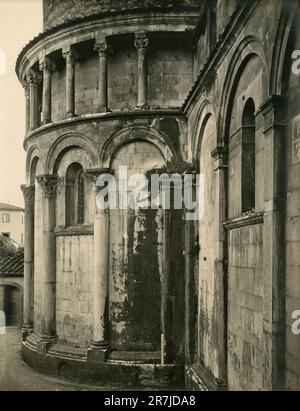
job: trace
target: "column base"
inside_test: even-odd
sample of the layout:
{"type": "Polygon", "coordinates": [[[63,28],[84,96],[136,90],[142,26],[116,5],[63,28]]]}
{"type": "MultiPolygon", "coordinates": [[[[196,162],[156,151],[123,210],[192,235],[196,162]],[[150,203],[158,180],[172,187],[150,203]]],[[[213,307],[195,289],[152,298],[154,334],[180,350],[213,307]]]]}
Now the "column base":
{"type": "Polygon", "coordinates": [[[21,331],[21,335],[22,341],[25,341],[28,336],[33,333],[33,326],[23,326],[21,331]]]}
{"type": "Polygon", "coordinates": [[[135,108],[135,110],[147,110],[149,109],[149,105],[147,104],[143,104],[141,105],[137,105],[135,108]]]}
{"type": "Polygon", "coordinates": [[[74,113],[70,113],[72,112],[68,113],[65,113],[64,118],[66,119],[68,119],[73,118],[78,116],[74,113]]]}
{"type": "Polygon", "coordinates": [[[108,107],[104,106],[100,106],[98,109],[99,114],[100,113],[104,113],[111,112],[111,111],[108,107]]]}
{"type": "Polygon", "coordinates": [[[115,360],[108,359],[102,362],[98,359],[92,356],[92,350],[88,352],[88,356],[83,355],[76,350],[68,351],[70,347],[54,346],[50,347],[48,351],[42,353],[37,350],[36,343],[40,338],[32,333],[26,341],[22,343],[22,358],[26,363],[37,371],[46,373],[55,377],[60,376],[71,381],[80,382],[87,384],[92,383],[101,386],[106,383],[117,384],[124,384],[124,388],[131,386],[135,387],[140,386],[157,388],[166,387],[171,387],[183,389],[183,368],[182,364],[171,364],[161,365],[156,361],[149,363],[146,358],[144,360],[136,361],[131,358],[122,360],[119,359],[120,352],[114,351],[117,356],[115,360]]]}
{"type": "Polygon", "coordinates": [[[41,336],[37,344],[37,350],[41,353],[43,353],[47,352],[50,346],[56,343],[57,339],[56,337],[52,336],[41,336]]]}
{"type": "Polygon", "coordinates": [[[109,342],[105,341],[98,343],[92,343],[91,347],[88,349],[87,354],[87,361],[94,362],[98,362],[103,363],[107,361],[108,356],[111,351],[110,347],[109,342]]]}
{"type": "Polygon", "coordinates": [[[51,121],[49,118],[48,120],[44,120],[42,121],[42,125],[46,125],[51,123],[51,121]]]}

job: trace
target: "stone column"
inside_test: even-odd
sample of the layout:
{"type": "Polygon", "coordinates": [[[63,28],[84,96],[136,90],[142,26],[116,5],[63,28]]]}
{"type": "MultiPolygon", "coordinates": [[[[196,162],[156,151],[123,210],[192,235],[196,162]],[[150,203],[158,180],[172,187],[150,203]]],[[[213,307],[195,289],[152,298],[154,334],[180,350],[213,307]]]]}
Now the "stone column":
{"type": "Polygon", "coordinates": [[[227,154],[223,147],[218,147],[211,152],[211,155],[214,160],[215,184],[216,193],[215,202],[215,251],[214,272],[217,292],[215,302],[216,308],[216,315],[217,327],[216,331],[218,344],[218,355],[217,359],[218,367],[218,372],[217,381],[219,388],[227,386],[227,361],[226,357],[227,337],[227,284],[225,280],[228,268],[227,245],[227,234],[222,224],[226,221],[226,184],[228,168],[227,159],[227,154]]]}
{"type": "Polygon", "coordinates": [[[29,120],[30,130],[33,130],[39,126],[39,117],[38,96],[38,85],[41,81],[41,76],[37,73],[32,70],[31,69],[27,75],[27,80],[29,87],[30,109],[30,113],[29,120]]]}
{"type": "MultiPolygon", "coordinates": [[[[187,219],[186,213],[190,212],[185,205],[184,215],[185,221],[185,251],[184,249],[185,257],[185,360],[186,364],[192,363],[194,360],[194,356],[196,352],[197,322],[197,303],[196,294],[195,273],[194,275],[196,258],[199,251],[198,246],[196,224],[197,226],[198,221],[187,219]]],[[[196,199],[196,178],[197,172],[192,169],[183,174],[192,174],[193,178],[192,183],[192,191],[193,199],[196,199]]],[[[187,183],[184,179],[184,184],[188,184],[187,183]]]]}
{"type": "MultiPolygon", "coordinates": [[[[163,195],[170,196],[170,205],[172,208],[172,199],[173,191],[171,186],[169,191],[163,192],[163,185],[161,182],[161,175],[166,173],[166,169],[153,169],[148,175],[149,180],[152,181],[151,174],[157,174],[160,180],[159,186],[160,194],[160,199],[156,215],[157,237],[158,266],[160,279],[161,291],[161,305],[160,314],[161,336],[161,348],[160,352],[161,356],[161,365],[163,365],[170,362],[170,358],[172,354],[170,350],[171,343],[170,342],[171,329],[170,318],[170,295],[169,297],[170,261],[171,257],[170,252],[171,224],[171,210],[164,208],[163,195]]],[[[151,186],[150,191],[151,193],[152,188],[151,186]]]]}
{"type": "Polygon", "coordinates": [[[43,84],[42,107],[42,123],[45,124],[51,122],[51,82],[52,72],[54,71],[55,67],[54,63],[48,58],[46,56],[43,61],[40,62],[40,70],[43,71],[43,84]]]}
{"type": "Polygon", "coordinates": [[[163,241],[162,245],[163,255],[163,269],[161,275],[161,324],[163,343],[164,354],[163,363],[170,363],[172,354],[170,351],[171,346],[170,337],[171,333],[170,314],[170,300],[169,291],[170,269],[170,249],[171,243],[171,217],[172,215],[171,210],[164,209],[163,212],[163,241]]]}
{"type": "Polygon", "coordinates": [[[135,33],[135,46],[137,50],[138,56],[138,99],[137,108],[146,108],[148,103],[147,98],[147,91],[148,87],[147,80],[147,61],[146,54],[149,41],[148,40],[146,33],[135,33]]]}
{"type": "Polygon", "coordinates": [[[263,256],[264,290],[265,301],[264,308],[264,324],[265,350],[267,354],[266,365],[266,383],[267,389],[274,390],[284,388],[284,362],[285,316],[284,308],[285,298],[285,273],[284,259],[285,239],[284,229],[285,225],[285,178],[281,168],[285,162],[285,131],[286,127],[285,118],[285,102],[282,96],[271,96],[260,108],[258,116],[262,114],[264,121],[264,134],[265,138],[264,151],[264,213],[263,236],[263,256]]]}
{"type": "Polygon", "coordinates": [[[21,188],[24,196],[25,206],[25,230],[24,253],[24,290],[23,294],[24,298],[23,303],[23,322],[22,335],[24,340],[33,330],[33,298],[34,264],[34,212],[35,190],[34,185],[22,185],[21,188]]]}
{"type": "Polygon", "coordinates": [[[107,64],[107,59],[111,49],[105,40],[101,42],[96,43],[94,49],[98,52],[99,58],[99,103],[98,112],[105,112],[110,111],[108,108],[108,87],[107,64]]]}
{"type": "Polygon", "coordinates": [[[43,192],[43,212],[44,216],[43,225],[43,233],[42,256],[43,263],[42,266],[43,270],[42,277],[42,308],[40,337],[46,342],[53,342],[56,338],[56,303],[55,299],[56,279],[56,256],[54,231],[55,225],[55,213],[57,177],[52,175],[42,175],[37,177],[37,180],[43,192]]]}
{"type": "Polygon", "coordinates": [[[98,209],[96,201],[99,190],[97,183],[97,179],[101,174],[106,173],[113,174],[113,171],[105,169],[87,170],[87,175],[92,178],[94,185],[95,204],[94,219],[94,260],[93,283],[93,337],[92,346],[88,353],[89,360],[100,361],[105,361],[109,347],[108,334],[108,298],[109,276],[109,250],[110,230],[109,209],[98,209]]]}
{"type": "Polygon", "coordinates": [[[65,117],[70,118],[75,116],[75,63],[78,58],[78,54],[72,47],[67,50],[63,51],[63,56],[66,61],[66,110],[65,117]]]}
{"type": "Polygon", "coordinates": [[[30,129],[30,88],[28,83],[26,83],[24,87],[25,97],[25,129],[26,133],[28,133],[30,129]]]}

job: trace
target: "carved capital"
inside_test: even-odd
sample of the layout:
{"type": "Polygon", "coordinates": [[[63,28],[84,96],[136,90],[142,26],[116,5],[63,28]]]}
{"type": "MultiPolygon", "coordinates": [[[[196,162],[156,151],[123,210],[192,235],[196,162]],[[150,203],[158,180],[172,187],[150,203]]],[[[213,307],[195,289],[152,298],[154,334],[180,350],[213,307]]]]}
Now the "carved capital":
{"type": "Polygon", "coordinates": [[[29,86],[35,86],[39,83],[41,82],[42,78],[40,74],[35,71],[31,69],[30,69],[27,74],[26,79],[29,86]]]}
{"type": "Polygon", "coordinates": [[[43,192],[44,197],[49,198],[54,198],[56,195],[57,181],[58,181],[57,177],[53,175],[49,175],[45,174],[46,175],[41,175],[36,177],[37,181],[39,184],[43,192]]]}
{"type": "Polygon", "coordinates": [[[108,168],[97,168],[93,169],[87,169],[84,174],[84,178],[93,181],[96,185],[97,179],[98,177],[103,174],[109,174],[114,175],[114,171],[112,169],[108,168]]]}
{"type": "Polygon", "coordinates": [[[225,148],[221,146],[217,146],[214,150],[211,151],[211,157],[217,160],[222,159],[225,157],[226,153],[226,152],[225,148]]]}
{"type": "Polygon", "coordinates": [[[74,64],[76,60],[80,59],[79,58],[79,54],[74,48],[70,48],[66,50],[63,50],[63,54],[62,52],[63,57],[66,61],[66,64],[74,64]]]}
{"type": "Polygon", "coordinates": [[[141,51],[141,52],[145,52],[149,44],[149,41],[147,35],[144,33],[136,33],[135,38],[135,46],[138,52],[141,51]]]}
{"type": "Polygon", "coordinates": [[[45,57],[44,60],[40,61],[39,66],[40,71],[47,72],[53,72],[55,70],[56,66],[56,64],[51,60],[47,57],[45,57]]]}
{"type": "Polygon", "coordinates": [[[112,54],[112,50],[110,46],[106,41],[101,41],[103,42],[99,42],[95,43],[94,48],[94,50],[98,52],[100,58],[101,57],[106,57],[110,54],[112,54]]]}
{"type": "Polygon", "coordinates": [[[25,204],[26,205],[30,205],[34,204],[35,196],[35,187],[32,183],[32,185],[21,185],[21,189],[23,193],[25,204]]]}
{"type": "Polygon", "coordinates": [[[228,167],[227,162],[228,153],[226,149],[225,148],[221,146],[217,146],[214,150],[211,151],[211,156],[215,161],[215,170],[221,168],[226,168],[228,167]]]}

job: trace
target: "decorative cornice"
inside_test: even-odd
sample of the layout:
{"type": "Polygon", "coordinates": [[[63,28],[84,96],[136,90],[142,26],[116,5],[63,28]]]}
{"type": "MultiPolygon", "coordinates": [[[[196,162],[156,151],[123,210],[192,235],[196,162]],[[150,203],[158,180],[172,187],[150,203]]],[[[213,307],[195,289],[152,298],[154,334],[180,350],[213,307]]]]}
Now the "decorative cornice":
{"type": "Polygon", "coordinates": [[[31,140],[35,138],[35,136],[40,134],[47,133],[62,127],[66,127],[74,125],[77,123],[92,121],[110,121],[115,119],[124,118],[138,117],[151,118],[157,118],[157,116],[174,116],[178,117],[185,118],[185,115],[177,108],[171,108],[169,109],[155,109],[143,110],[121,111],[98,113],[79,115],[77,117],[61,119],[61,120],[42,125],[33,130],[31,130],[26,134],[23,145],[25,150],[27,150],[28,145],[31,140]]]}
{"type": "MultiPolygon", "coordinates": [[[[88,21],[92,18],[104,16],[120,16],[132,13],[150,13],[163,11],[169,13],[179,11],[187,12],[193,10],[197,11],[198,13],[205,8],[206,0],[198,1],[200,0],[183,0],[177,1],[155,0],[139,1],[141,0],[132,0],[129,2],[119,1],[119,5],[115,1],[113,5],[111,0],[99,0],[93,3],[101,3],[93,6],[90,10],[82,11],[81,16],[75,17],[71,14],[69,19],[65,16],[55,16],[54,19],[50,18],[48,22],[46,20],[46,26],[47,30],[52,30],[56,28],[60,28],[67,25],[76,24],[82,21],[88,21]],[[200,7],[199,3],[203,3],[200,7]]],[[[53,10],[51,10],[50,15],[52,14],[53,10]]]]}
{"type": "Polygon", "coordinates": [[[247,226],[259,224],[262,224],[264,220],[264,213],[262,212],[250,212],[250,213],[243,215],[240,217],[230,220],[223,222],[223,226],[226,230],[230,230],[247,226]]]}
{"type": "Polygon", "coordinates": [[[43,175],[37,176],[36,179],[40,186],[43,192],[44,197],[47,198],[52,198],[56,197],[56,193],[57,183],[58,179],[57,176],[45,174],[43,175]]]}
{"type": "Polygon", "coordinates": [[[70,227],[59,226],[55,228],[54,233],[55,236],[74,236],[89,235],[93,235],[94,233],[93,225],[80,225],[76,226],[72,226],[70,227]]]}
{"type": "Polygon", "coordinates": [[[24,74],[32,65],[38,61],[41,54],[48,55],[48,47],[51,47],[51,52],[63,49],[67,43],[72,44],[89,39],[89,40],[96,39],[100,31],[102,36],[111,36],[120,34],[124,34],[124,27],[128,28],[126,34],[133,33],[142,26],[149,28],[149,31],[159,31],[161,30],[181,33],[186,37],[188,28],[192,29],[197,24],[199,11],[202,7],[191,8],[185,12],[178,9],[170,14],[166,14],[161,10],[155,15],[141,11],[137,11],[133,14],[120,12],[116,13],[108,13],[104,15],[92,17],[70,22],[59,27],[42,32],[25,46],[18,56],[15,68],[19,80],[23,83],[24,79],[24,74]],[[118,14],[118,19],[115,18],[115,14],[118,14]]]}

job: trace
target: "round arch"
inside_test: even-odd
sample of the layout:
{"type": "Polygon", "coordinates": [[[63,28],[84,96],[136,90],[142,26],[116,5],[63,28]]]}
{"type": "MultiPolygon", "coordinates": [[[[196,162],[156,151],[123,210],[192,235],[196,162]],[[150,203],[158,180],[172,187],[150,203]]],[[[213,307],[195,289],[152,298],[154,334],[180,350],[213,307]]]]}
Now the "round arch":
{"type": "Polygon", "coordinates": [[[23,303],[22,305],[23,297],[23,286],[16,281],[8,279],[1,279],[0,284],[0,288],[4,288],[4,292],[6,295],[4,306],[5,317],[6,319],[6,326],[14,326],[21,327],[23,320],[23,303]]]}
{"type": "MultiPolygon", "coordinates": [[[[35,183],[32,181],[38,161],[41,161],[41,157],[40,152],[37,146],[36,145],[32,145],[28,151],[26,161],[26,180],[27,184],[31,184],[35,183]]],[[[43,165],[43,161],[42,164],[42,168],[44,169],[43,165]]]]}
{"type": "Polygon", "coordinates": [[[195,127],[192,134],[192,157],[193,161],[197,161],[201,148],[202,141],[203,137],[203,133],[206,125],[208,121],[212,115],[215,120],[215,111],[211,103],[206,99],[201,103],[201,104],[197,114],[195,123],[195,127]]]}
{"type": "Polygon", "coordinates": [[[243,71],[250,59],[254,56],[258,56],[262,64],[265,80],[263,83],[267,85],[263,91],[265,101],[268,97],[269,93],[268,87],[269,81],[269,72],[266,58],[264,50],[258,39],[253,36],[248,36],[243,39],[237,48],[231,60],[227,73],[222,94],[219,114],[218,117],[217,142],[220,147],[226,145],[227,131],[227,117],[230,111],[229,108],[237,86],[238,82],[243,71]]]}
{"type": "Polygon", "coordinates": [[[65,152],[73,148],[80,148],[84,150],[90,157],[91,167],[98,167],[98,155],[97,151],[95,147],[89,139],[83,135],[78,133],[66,133],[68,134],[61,135],[52,145],[49,150],[46,161],[45,172],[48,174],[54,174],[61,159],[65,152]]]}
{"type": "Polygon", "coordinates": [[[19,289],[22,294],[23,292],[23,286],[17,282],[15,281],[5,279],[1,279],[0,283],[0,287],[3,286],[8,286],[15,287],[19,289]]]}
{"type": "Polygon", "coordinates": [[[168,140],[168,137],[150,127],[140,126],[130,126],[124,128],[110,136],[106,141],[103,146],[100,153],[100,159],[101,167],[108,168],[111,166],[115,152],[120,149],[124,145],[136,141],[146,141],[156,146],[161,153],[165,161],[166,165],[176,166],[179,161],[176,153],[172,145],[168,140]]]}
{"type": "Polygon", "coordinates": [[[283,4],[283,9],[280,18],[275,38],[273,51],[271,68],[270,77],[270,95],[282,95],[282,83],[286,53],[289,38],[294,19],[296,14],[296,2],[288,7],[283,4]]]}

